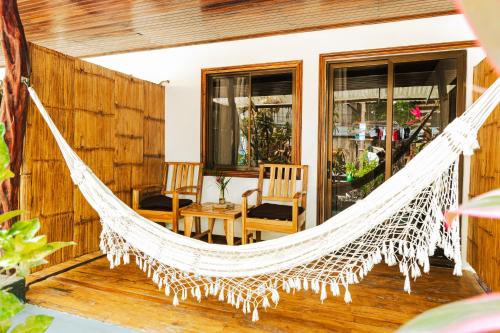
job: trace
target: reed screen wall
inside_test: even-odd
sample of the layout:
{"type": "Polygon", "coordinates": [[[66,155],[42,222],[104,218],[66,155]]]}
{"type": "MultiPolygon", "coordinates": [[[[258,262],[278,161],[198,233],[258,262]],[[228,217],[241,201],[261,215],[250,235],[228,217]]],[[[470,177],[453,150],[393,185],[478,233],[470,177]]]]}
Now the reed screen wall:
{"type": "MultiPolygon", "coordinates": [[[[75,149],[79,155],[110,188],[126,203],[130,205],[132,188],[143,185],[161,185],[161,163],[164,159],[165,133],[164,127],[165,103],[164,87],[156,84],[134,78],[30,43],[29,47],[32,66],[31,82],[54,121],[66,139],[75,149]]],[[[40,217],[41,223],[41,234],[47,234],[49,241],[75,241],[78,245],[57,252],[49,258],[49,265],[58,263],[99,250],[100,221],[97,215],[73,184],[68,170],[49,130],[34,105],[30,103],[28,116],[21,181],[21,208],[26,211],[24,218],[40,217]]]]}
{"type": "MultiPolygon", "coordinates": [[[[469,218],[468,241],[468,260],[479,276],[493,291],[500,291],[500,222],[490,219],[469,218]]],[[[474,197],[491,190],[500,188],[500,150],[499,146],[500,132],[500,106],[498,106],[489,117],[478,133],[478,140],[481,148],[476,150],[471,161],[470,197],[474,197]]],[[[485,59],[474,68],[474,101],[480,96],[484,88],[488,88],[499,76],[492,65],[485,59]]]]}

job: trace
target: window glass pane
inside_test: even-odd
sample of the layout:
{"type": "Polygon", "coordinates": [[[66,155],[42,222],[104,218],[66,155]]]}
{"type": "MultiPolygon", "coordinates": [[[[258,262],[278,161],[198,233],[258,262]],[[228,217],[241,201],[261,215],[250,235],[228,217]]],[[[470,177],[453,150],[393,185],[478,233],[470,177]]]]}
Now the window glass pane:
{"type": "Polygon", "coordinates": [[[456,115],[457,69],[456,59],[438,59],[438,60],[398,63],[394,64],[394,92],[393,113],[394,127],[392,135],[393,147],[392,169],[394,174],[410,160],[428,143],[441,132],[456,115]]]}
{"type": "Polygon", "coordinates": [[[293,75],[291,71],[284,73],[262,74],[252,74],[251,83],[251,127],[250,131],[251,153],[251,166],[256,167],[262,163],[292,163],[292,131],[293,109],[292,105],[293,97],[293,75]]]}
{"type": "Polygon", "coordinates": [[[234,167],[247,166],[248,162],[248,137],[249,115],[249,75],[231,75],[229,76],[211,77],[209,90],[210,94],[210,105],[208,121],[209,147],[209,159],[206,165],[211,168],[216,167],[234,167]]]}
{"type": "Polygon", "coordinates": [[[336,214],[363,198],[384,181],[385,175],[385,164],[387,97],[388,69],[386,64],[369,66],[357,67],[335,68],[333,72],[333,87],[332,140],[331,177],[333,189],[332,194],[332,215],[336,214]]]}

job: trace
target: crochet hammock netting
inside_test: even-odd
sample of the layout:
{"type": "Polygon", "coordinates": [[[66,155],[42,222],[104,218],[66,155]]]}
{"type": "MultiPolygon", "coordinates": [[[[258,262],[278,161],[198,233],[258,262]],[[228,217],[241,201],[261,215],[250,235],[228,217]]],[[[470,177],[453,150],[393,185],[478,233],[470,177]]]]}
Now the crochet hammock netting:
{"type": "Polygon", "coordinates": [[[267,241],[240,246],[230,246],[211,244],[179,235],[142,217],[121,201],[96,176],[71,148],[56,127],[33,88],[29,88],[30,95],[53,134],[70,170],[73,181],[100,217],[102,225],[100,248],[106,254],[112,268],[135,258],[137,264],[167,296],[172,294],[174,306],[189,296],[199,300],[212,295],[252,315],[252,320],[258,320],[258,308],[265,308],[278,303],[280,290],[288,292],[310,289],[319,294],[322,302],[330,292],[334,297],[342,294],[346,303],[352,302],[348,285],[359,282],[374,266],[382,261],[389,265],[397,265],[405,277],[404,290],[410,293],[410,281],[429,271],[429,258],[438,246],[443,248],[446,256],[455,262],[454,274],[461,275],[461,258],[459,232],[459,223],[453,223],[448,231],[444,226],[444,211],[458,207],[458,160],[461,153],[469,155],[478,147],[476,137],[478,130],[500,100],[500,81],[497,80],[463,115],[455,120],[402,169],[362,200],[320,225],[298,233],[267,241]]]}

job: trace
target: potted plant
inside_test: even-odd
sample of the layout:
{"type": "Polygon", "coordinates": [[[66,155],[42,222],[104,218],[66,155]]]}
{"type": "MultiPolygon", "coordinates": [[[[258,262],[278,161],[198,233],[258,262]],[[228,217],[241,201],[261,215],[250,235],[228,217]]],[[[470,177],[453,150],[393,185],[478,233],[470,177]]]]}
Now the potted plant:
{"type": "Polygon", "coordinates": [[[215,180],[217,185],[219,189],[219,204],[221,205],[225,205],[226,203],[225,198],[225,194],[229,181],[230,183],[231,178],[228,178],[221,174],[219,174],[216,178],[215,180]]]}
{"type": "MultiPolygon", "coordinates": [[[[5,224],[24,213],[20,210],[14,210],[0,215],[0,267],[0,332],[8,332],[12,325],[10,318],[19,312],[24,308],[25,294],[25,278],[32,268],[47,263],[44,258],[60,248],[74,244],[73,242],[58,242],[48,243],[46,235],[36,235],[40,228],[40,223],[38,219],[23,220],[13,223],[10,227],[5,224]]],[[[19,324],[11,332],[45,332],[54,318],[44,315],[32,315],[27,318],[26,322],[19,324]]],[[[9,162],[9,151],[4,139],[5,129],[4,124],[0,122],[0,183],[14,175],[8,168],[9,162]]]]}
{"type": "Polygon", "coordinates": [[[351,182],[353,179],[354,172],[356,171],[356,167],[354,163],[352,162],[347,162],[345,166],[346,177],[346,181],[351,182]]]}

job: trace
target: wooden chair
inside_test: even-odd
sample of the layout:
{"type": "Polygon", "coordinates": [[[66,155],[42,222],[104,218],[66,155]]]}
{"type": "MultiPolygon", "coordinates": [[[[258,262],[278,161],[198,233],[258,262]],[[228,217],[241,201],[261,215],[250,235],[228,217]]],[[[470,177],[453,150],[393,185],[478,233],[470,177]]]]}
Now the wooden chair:
{"type": "MultiPolygon", "coordinates": [[[[133,189],[132,208],[141,215],[156,222],[167,223],[172,223],[172,231],[178,232],[178,224],[181,217],[180,210],[194,202],[192,200],[178,197],[181,195],[194,197],[195,202],[199,204],[201,199],[203,180],[203,164],[192,162],[164,162],[162,165],[162,186],[149,186],[136,189],[133,189]]],[[[199,234],[199,220],[195,228],[199,234]]]]}
{"type": "Polygon", "coordinates": [[[285,233],[294,233],[305,228],[308,165],[300,165],[263,164],[260,168],[258,183],[258,188],[246,191],[242,196],[242,244],[246,244],[249,231],[255,231],[257,240],[260,240],[260,235],[261,231],[269,231],[285,233]],[[257,193],[257,201],[255,206],[250,207],[248,204],[248,197],[253,193],[257,193]],[[263,194],[264,178],[269,173],[269,182],[266,195],[263,194]],[[297,190],[298,177],[302,180],[301,190],[297,190]],[[275,202],[281,202],[279,204],[269,203],[263,203],[263,200],[275,202]],[[292,205],[282,204],[288,202],[292,205]]]}

